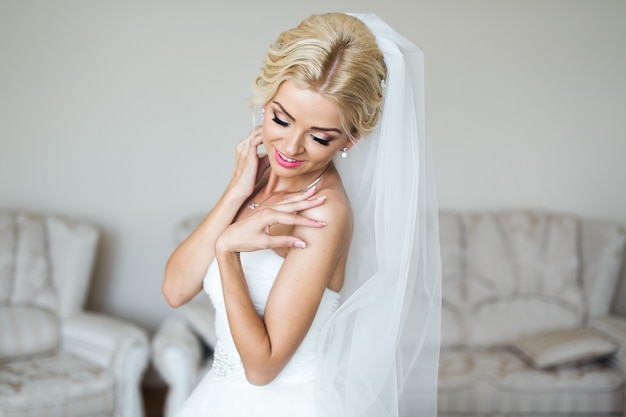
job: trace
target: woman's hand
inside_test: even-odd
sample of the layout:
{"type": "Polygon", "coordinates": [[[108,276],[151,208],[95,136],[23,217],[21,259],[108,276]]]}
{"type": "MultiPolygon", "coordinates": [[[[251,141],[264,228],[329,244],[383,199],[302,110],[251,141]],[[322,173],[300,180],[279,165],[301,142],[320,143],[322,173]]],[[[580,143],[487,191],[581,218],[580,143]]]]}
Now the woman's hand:
{"type": "Polygon", "coordinates": [[[245,139],[238,144],[236,151],[235,168],[233,176],[225,192],[200,224],[174,251],[167,262],[162,287],[163,294],[170,305],[176,307],[186,303],[202,290],[202,281],[209,265],[215,256],[216,242],[219,235],[232,223],[245,200],[251,195],[258,180],[269,164],[267,157],[258,157],[257,148],[262,142],[262,132],[261,127],[255,127],[245,139]]]}
{"type": "Polygon", "coordinates": [[[258,147],[262,142],[262,126],[257,126],[237,145],[234,172],[229,187],[236,190],[240,197],[245,198],[249,197],[252,193],[256,184],[267,168],[269,164],[267,156],[259,157],[257,151],[258,147]]]}
{"type": "Polygon", "coordinates": [[[232,224],[221,233],[216,242],[216,255],[234,253],[255,251],[264,249],[289,248],[295,247],[306,248],[306,242],[295,236],[271,236],[269,230],[272,226],[281,224],[319,228],[325,226],[322,222],[302,216],[299,212],[324,204],[325,196],[313,198],[316,192],[315,187],[311,188],[295,196],[287,198],[275,205],[257,208],[253,214],[239,221],[232,224]]]}

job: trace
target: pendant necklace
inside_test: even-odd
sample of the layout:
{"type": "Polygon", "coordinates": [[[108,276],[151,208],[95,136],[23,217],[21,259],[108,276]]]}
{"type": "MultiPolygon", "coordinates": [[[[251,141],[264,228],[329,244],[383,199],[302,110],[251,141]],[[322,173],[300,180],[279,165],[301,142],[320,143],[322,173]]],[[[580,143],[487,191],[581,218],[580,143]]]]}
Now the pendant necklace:
{"type": "MultiPolygon", "coordinates": [[[[309,189],[318,183],[322,178],[326,171],[330,165],[330,163],[315,180],[304,188],[300,190],[301,191],[305,191],[309,189]]],[[[247,205],[247,208],[252,209],[254,209],[265,202],[269,199],[276,195],[270,195],[262,201],[258,203],[252,202],[247,205]]]]}

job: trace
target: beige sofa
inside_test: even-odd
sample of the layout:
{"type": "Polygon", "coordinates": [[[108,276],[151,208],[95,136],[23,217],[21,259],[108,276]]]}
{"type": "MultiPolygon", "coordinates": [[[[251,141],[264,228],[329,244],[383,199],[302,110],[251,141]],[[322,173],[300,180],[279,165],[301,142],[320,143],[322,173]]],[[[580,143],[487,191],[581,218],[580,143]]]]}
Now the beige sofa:
{"type": "MultiPolygon", "coordinates": [[[[610,307],[622,267],[626,234],[620,225],[580,218],[570,214],[517,210],[494,212],[454,212],[441,210],[440,229],[443,270],[442,344],[438,400],[440,417],[472,416],[491,417],[593,416],[600,417],[624,415],[626,355],[626,320],[610,314],[610,307]]],[[[152,340],[154,365],[169,385],[165,416],[171,417],[210,365],[210,349],[215,340],[212,324],[213,311],[208,299],[201,294],[193,303],[175,311],[166,319],[152,340]]],[[[194,216],[182,222],[178,230],[180,240],[195,226],[200,217],[194,216]]]]}
{"type": "Polygon", "coordinates": [[[439,416],[620,416],[625,413],[624,372],[626,368],[626,320],[609,313],[623,263],[625,232],[619,225],[585,219],[566,214],[519,210],[494,212],[441,212],[440,225],[443,271],[442,345],[439,387],[439,416]]]}

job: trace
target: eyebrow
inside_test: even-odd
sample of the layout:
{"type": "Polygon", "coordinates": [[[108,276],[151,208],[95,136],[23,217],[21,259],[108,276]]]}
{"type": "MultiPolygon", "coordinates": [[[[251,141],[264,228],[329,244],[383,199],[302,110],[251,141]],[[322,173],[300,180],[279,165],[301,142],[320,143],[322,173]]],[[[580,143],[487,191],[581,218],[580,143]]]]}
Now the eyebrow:
{"type": "MultiPolygon", "coordinates": [[[[312,126],[311,128],[312,130],[316,130],[330,132],[336,132],[342,135],[342,131],[336,128],[327,128],[312,126]]],[[[275,104],[279,107],[280,107],[281,111],[283,112],[291,119],[295,122],[296,120],[280,103],[276,101],[271,101],[275,104]]]]}

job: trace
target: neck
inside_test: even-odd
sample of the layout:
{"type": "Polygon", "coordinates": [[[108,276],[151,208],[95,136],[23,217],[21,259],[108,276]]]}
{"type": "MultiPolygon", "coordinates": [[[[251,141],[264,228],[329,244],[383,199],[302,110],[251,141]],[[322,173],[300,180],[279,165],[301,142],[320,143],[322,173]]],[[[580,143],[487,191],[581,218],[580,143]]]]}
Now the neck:
{"type": "Polygon", "coordinates": [[[279,177],[270,170],[268,179],[265,187],[265,191],[271,194],[280,193],[295,193],[304,191],[316,185],[322,178],[332,164],[332,161],[325,168],[310,175],[305,177],[292,178],[288,179],[279,177]]]}
{"type": "Polygon", "coordinates": [[[310,182],[306,182],[299,178],[298,179],[299,185],[294,184],[294,181],[288,181],[288,184],[284,184],[287,179],[282,179],[275,175],[269,170],[269,176],[265,185],[260,185],[261,191],[256,194],[256,201],[251,201],[246,205],[250,209],[254,209],[259,206],[262,205],[275,196],[281,194],[297,193],[298,192],[304,191],[316,185],[322,178],[328,169],[332,165],[332,161],[320,172],[315,174],[318,176],[312,178],[310,182]]]}

